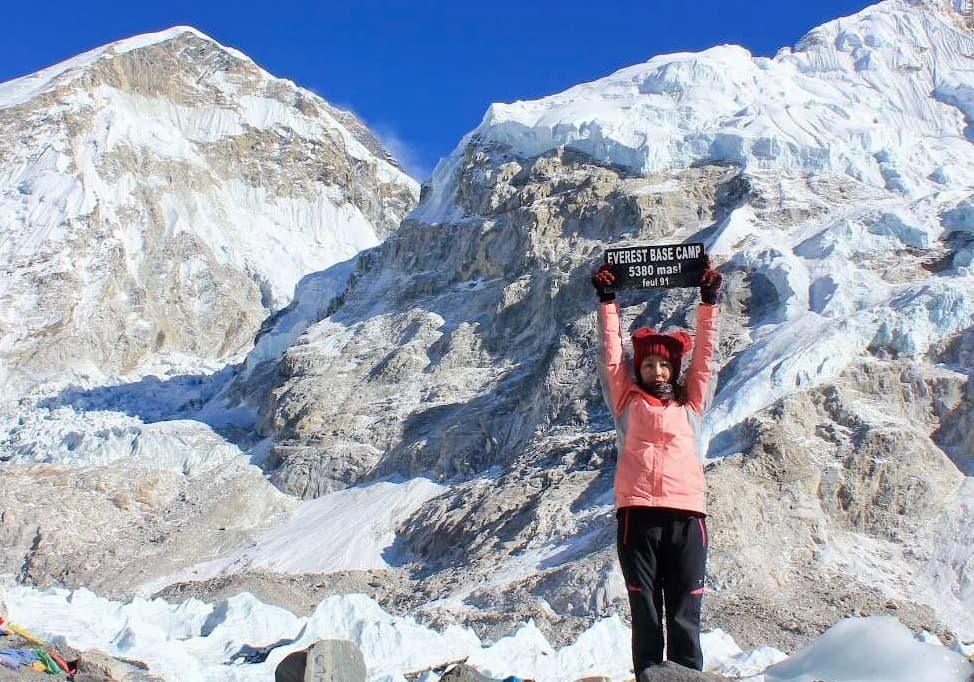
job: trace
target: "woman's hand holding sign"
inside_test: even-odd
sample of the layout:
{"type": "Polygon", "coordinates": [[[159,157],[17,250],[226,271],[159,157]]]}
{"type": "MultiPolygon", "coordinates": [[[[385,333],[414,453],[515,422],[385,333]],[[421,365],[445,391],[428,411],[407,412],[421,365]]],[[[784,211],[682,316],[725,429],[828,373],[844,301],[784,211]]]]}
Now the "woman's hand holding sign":
{"type": "Polygon", "coordinates": [[[712,268],[708,257],[707,262],[707,266],[701,276],[700,283],[700,292],[702,304],[710,305],[716,305],[718,301],[722,286],[723,278],[722,274],[718,271],[712,268]]]}
{"type": "Polygon", "coordinates": [[[591,281],[601,302],[608,302],[615,299],[615,294],[613,290],[615,283],[615,276],[610,265],[604,263],[596,272],[593,276],[591,281]]]}

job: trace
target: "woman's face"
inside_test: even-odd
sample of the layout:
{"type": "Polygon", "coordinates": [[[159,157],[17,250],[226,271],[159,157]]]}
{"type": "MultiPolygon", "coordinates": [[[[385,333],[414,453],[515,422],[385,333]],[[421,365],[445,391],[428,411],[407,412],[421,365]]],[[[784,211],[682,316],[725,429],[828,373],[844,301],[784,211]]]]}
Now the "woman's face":
{"type": "Polygon", "coordinates": [[[671,363],[665,358],[661,356],[652,354],[645,357],[640,364],[640,377],[643,383],[649,385],[659,382],[666,383],[671,381],[673,370],[671,363]]]}

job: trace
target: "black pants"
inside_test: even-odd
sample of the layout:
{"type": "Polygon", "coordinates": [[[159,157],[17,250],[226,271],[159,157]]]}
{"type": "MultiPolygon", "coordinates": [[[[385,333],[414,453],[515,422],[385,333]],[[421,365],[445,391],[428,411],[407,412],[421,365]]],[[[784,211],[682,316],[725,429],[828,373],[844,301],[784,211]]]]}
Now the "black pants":
{"type": "Polygon", "coordinates": [[[617,548],[623,575],[627,586],[632,618],[632,647],[634,672],[637,677],[645,668],[662,663],[664,648],[664,612],[667,659],[687,667],[702,670],[703,658],[700,642],[700,619],[707,548],[706,518],[691,512],[658,508],[628,507],[618,510],[617,548]]]}

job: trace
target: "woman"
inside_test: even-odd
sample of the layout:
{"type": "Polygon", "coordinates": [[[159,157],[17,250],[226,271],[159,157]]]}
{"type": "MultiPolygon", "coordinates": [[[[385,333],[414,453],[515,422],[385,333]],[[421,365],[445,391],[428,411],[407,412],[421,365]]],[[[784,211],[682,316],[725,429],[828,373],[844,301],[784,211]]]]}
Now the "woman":
{"type": "Polygon", "coordinates": [[[633,664],[636,676],[664,660],[664,613],[666,659],[700,671],[704,664],[699,635],[707,546],[704,475],[697,452],[694,425],[702,415],[711,374],[710,366],[714,351],[717,303],[722,281],[720,272],[707,268],[700,281],[701,303],[698,307],[696,340],[684,331],[664,335],[643,327],[632,334],[633,364],[625,363],[618,308],[613,290],[615,279],[609,266],[603,265],[591,279],[599,297],[600,357],[599,366],[604,395],[615,420],[619,451],[614,487],[618,522],[617,549],[631,607],[633,664]],[[692,347],[692,354],[684,383],[678,382],[682,358],[692,347]]]}

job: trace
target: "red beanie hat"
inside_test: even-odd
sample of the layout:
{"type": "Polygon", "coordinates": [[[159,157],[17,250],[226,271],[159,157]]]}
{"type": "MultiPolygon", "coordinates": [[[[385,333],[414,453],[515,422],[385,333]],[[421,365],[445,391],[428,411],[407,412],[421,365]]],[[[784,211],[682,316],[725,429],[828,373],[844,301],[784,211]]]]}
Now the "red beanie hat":
{"type": "Polygon", "coordinates": [[[681,368],[682,356],[692,348],[692,337],[684,331],[679,331],[667,334],[660,334],[652,329],[643,327],[633,332],[632,339],[634,354],[633,363],[634,371],[638,377],[641,363],[648,355],[657,355],[667,359],[673,367],[673,381],[679,375],[681,368]]]}

